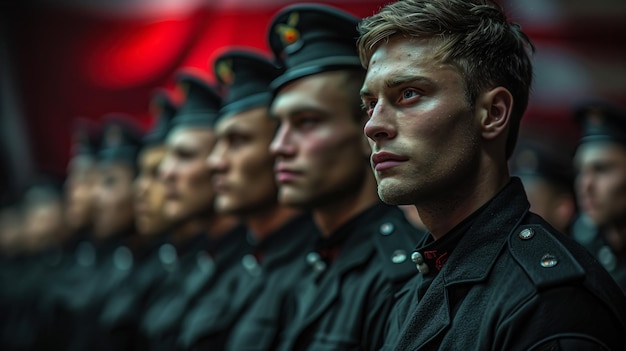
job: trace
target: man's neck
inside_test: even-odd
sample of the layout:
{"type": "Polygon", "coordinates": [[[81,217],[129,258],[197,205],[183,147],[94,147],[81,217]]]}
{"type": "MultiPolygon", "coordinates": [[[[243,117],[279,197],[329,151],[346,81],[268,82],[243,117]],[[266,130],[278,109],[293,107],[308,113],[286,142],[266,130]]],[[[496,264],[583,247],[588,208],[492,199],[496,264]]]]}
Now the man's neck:
{"type": "Polygon", "coordinates": [[[473,181],[469,180],[469,184],[462,184],[446,193],[438,196],[437,200],[427,204],[420,204],[416,206],[424,224],[435,240],[439,239],[494,197],[506,186],[510,180],[508,170],[503,169],[483,173],[473,181]]]}
{"type": "Polygon", "coordinates": [[[275,206],[270,206],[269,210],[260,211],[253,214],[249,214],[245,216],[244,221],[248,229],[254,236],[256,240],[261,241],[283,226],[287,222],[302,212],[296,209],[277,205],[275,206]]]}
{"type": "Polygon", "coordinates": [[[313,218],[323,237],[329,237],[344,224],[357,215],[380,201],[377,193],[375,181],[373,177],[368,177],[356,194],[337,199],[323,206],[313,209],[313,218]]]}

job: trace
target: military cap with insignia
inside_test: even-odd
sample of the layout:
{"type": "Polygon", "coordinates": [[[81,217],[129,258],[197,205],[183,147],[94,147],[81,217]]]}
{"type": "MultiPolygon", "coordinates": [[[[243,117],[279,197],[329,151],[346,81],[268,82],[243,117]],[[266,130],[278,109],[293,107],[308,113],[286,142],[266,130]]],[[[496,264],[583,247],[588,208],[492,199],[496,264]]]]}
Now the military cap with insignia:
{"type": "Polygon", "coordinates": [[[139,150],[141,147],[141,142],[143,135],[141,129],[132,117],[124,114],[108,114],[103,117],[102,145],[99,154],[99,160],[102,162],[124,162],[136,168],[136,161],[139,150]]]}
{"type": "Polygon", "coordinates": [[[579,105],[575,110],[574,116],[582,128],[582,136],[579,142],[582,143],[596,141],[608,141],[626,144],[626,109],[605,101],[595,101],[579,105]]]}
{"type": "Polygon", "coordinates": [[[73,127],[71,149],[71,153],[72,157],[79,156],[83,156],[96,157],[98,152],[101,135],[100,134],[101,131],[99,126],[95,121],[85,118],[78,118],[73,122],[73,127]]]}
{"type": "Polygon", "coordinates": [[[177,85],[182,91],[184,96],[184,100],[173,119],[171,128],[183,126],[188,127],[213,127],[218,116],[221,103],[221,97],[218,90],[198,75],[187,72],[181,72],[176,76],[177,85]]]}
{"type": "Polygon", "coordinates": [[[269,106],[271,102],[272,96],[269,87],[270,83],[284,71],[264,55],[251,49],[243,49],[231,49],[219,55],[214,62],[214,71],[220,85],[224,88],[225,94],[220,111],[220,118],[226,117],[258,107],[269,106]]]}
{"type": "Polygon", "coordinates": [[[147,132],[143,139],[144,146],[160,144],[164,142],[170,127],[172,120],[176,114],[177,108],[168,92],[164,90],[157,90],[154,94],[150,103],[150,109],[153,116],[155,117],[154,124],[151,129],[147,132]]]}
{"type": "Polygon", "coordinates": [[[284,8],[273,19],[269,28],[269,44],[278,61],[287,69],[282,75],[272,82],[271,88],[275,91],[291,81],[307,76],[323,72],[348,69],[363,70],[356,47],[358,17],[329,6],[314,4],[298,4],[284,8]]]}

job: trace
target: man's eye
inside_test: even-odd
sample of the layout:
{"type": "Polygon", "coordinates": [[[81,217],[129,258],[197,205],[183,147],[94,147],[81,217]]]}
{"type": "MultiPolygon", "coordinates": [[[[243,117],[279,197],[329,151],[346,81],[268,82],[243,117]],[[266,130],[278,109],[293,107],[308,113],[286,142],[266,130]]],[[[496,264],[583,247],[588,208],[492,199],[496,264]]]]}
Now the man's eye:
{"type": "Polygon", "coordinates": [[[242,145],[249,139],[241,135],[229,135],[228,138],[228,144],[232,147],[237,147],[242,145]]]}
{"type": "Polygon", "coordinates": [[[368,100],[363,102],[362,102],[361,106],[363,110],[364,111],[370,116],[372,114],[377,102],[374,100],[368,100]]]}
{"type": "Polygon", "coordinates": [[[314,126],[318,123],[318,119],[313,117],[304,117],[297,120],[296,124],[298,128],[309,128],[314,126]]]}
{"type": "Polygon", "coordinates": [[[402,98],[405,99],[409,99],[418,95],[417,91],[416,91],[412,89],[406,89],[402,91],[402,98]]]}

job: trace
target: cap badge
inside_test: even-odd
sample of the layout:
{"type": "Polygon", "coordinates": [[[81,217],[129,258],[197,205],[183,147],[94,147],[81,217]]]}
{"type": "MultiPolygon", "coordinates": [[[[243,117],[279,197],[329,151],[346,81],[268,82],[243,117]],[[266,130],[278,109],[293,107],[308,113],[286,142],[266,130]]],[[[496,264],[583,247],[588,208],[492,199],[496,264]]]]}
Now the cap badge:
{"type": "Polygon", "coordinates": [[[216,71],[217,75],[221,81],[228,85],[230,85],[234,82],[235,76],[234,78],[234,73],[232,69],[232,60],[222,60],[217,63],[216,71]]]}
{"type": "Polygon", "coordinates": [[[294,27],[298,24],[299,18],[298,12],[292,12],[289,16],[286,24],[278,24],[276,30],[279,35],[282,42],[287,52],[294,52],[298,50],[302,46],[302,42],[300,40],[300,32],[294,27]]]}

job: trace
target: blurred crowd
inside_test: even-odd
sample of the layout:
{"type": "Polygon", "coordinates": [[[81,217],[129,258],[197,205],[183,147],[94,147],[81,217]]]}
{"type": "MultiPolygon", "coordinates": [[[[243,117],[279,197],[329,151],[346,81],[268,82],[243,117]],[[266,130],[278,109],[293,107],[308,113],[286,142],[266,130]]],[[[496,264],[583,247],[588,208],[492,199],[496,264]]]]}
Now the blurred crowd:
{"type": "MultiPolygon", "coordinates": [[[[385,322],[376,320],[376,307],[383,311],[386,299],[364,295],[393,290],[416,271],[408,255],[426,233],[414,206],[387,206],[378,199],[364,140],[359,95],[363,75],[358,57],[352,54],[357,20],[335,10],[298,5],[281,11],[270,26],[269,35],[275,58],[247,48],[230,48],[213,57],[214,83],[191,71],[181,71],[176,77],[176,90],[158,89],[150,104],[154,124],[145,132],[132,117],[119,113],[103,116],[102,123],[77,118],[73,132],[72,153],[63,185],[44,179],[31,187],[17,204],[0,209],[0,342],[3,350],[54,350],[293,349],[314,343],[317,330],[346,324],[333,347],[359,337],[376,346],[385,322]],[[340,80],[339,87],[317,80],[303,81],[303,76],[340,80]],[[367,338],[349,328],[360,323],[359,330],[376,330],[367,338]],[[299,182],[304,172],[312,179],[304,185],[299,182]],[[329,124],[321,132],[314,131],[323,122],[329,124]],[[322,291],[337,294],[324,300],[322,291]],[[285,162],[298,157],[309,162],[285,162]],[[368,305],[366,314],[358,307],[368,305]],[[339,70],[346,76],[332,76],[339,70]],[[339,115],[333,123],[325,121],[339,115]]],[[[509,163],[510,173],[522,180],[533,211],[590,251],[626,293],[626,110],[616,102],[595,100],[571,106],[571,117],[580,125],[581,138],[572,144],[561,139],[558,131],[546,131],[537,126],[523,127],[509,163]]]]}

